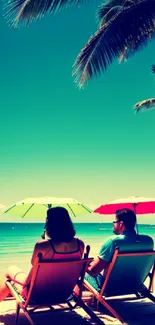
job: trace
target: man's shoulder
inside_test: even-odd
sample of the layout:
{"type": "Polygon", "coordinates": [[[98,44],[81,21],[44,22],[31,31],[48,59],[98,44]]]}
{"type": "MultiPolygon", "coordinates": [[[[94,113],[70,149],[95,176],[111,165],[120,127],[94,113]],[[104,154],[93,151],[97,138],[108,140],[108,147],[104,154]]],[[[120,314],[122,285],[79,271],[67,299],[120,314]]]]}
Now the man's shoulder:
{"type": "Polygon", "coordinates": [[[122,241],[124,239],[124,235],[113,235],[109,237],[103,242],[103,243],[101,247],[101,249],[104,249],[112,247],[115,248],[117,242],[122,241]]]}
{"type": "Polygon", "coordinates": [[[112,244],[116,244],[114,243],[120,241],[124,240],[124,237],[126,237],[122,234],[118,235],[113,235],[107,238],[102,245],[102,247],[114,245],[112,244]]]}
{"type": "Polygon", "coordinates": [[[139,234],[139,238],[141,238],[143,240],[151,240],[152,242],[153,238],[151,236],[143,234],[139,234]]]}
{"type": "Polygon", "coordinates": [[[125,235],[124,234],[121,234],[117,235],[113,235],[108,238],[111,242],[121,241],[125,239],[125,235]]]}
{"type": "Polygon", "coordinates": [[[130,251],[149,251],[154,249],[154,242],[152,238],[150,236],[146,235],[133,235],[127,236],[124,234],[120,234],[122,235],[115,235],[110,237],[114,247],[116,248],[118,247],[120,251],[120,252],[130,251]]]}
{"type": "Polygon", "coordinates": [[[138,235],[138,241],[142,247],[144,251],[145,250],[147,249],[152,250],[154,249],[154,242],[153,238],[147,235],[143,235],[142,233],[142,235],[138,235]]]}
{"type": "Polygon", "coordinates": [[[126,250],[129,251],[146,251],[153,250],[154,246],[154,242],[152,238],[150,236],[146,235],[139,235],[137,236],[135,232],[135,235],[127,236],[126,234],[114,235],[110,236],[103,244],[101,248],[102,250],[110,248],[110,247],[114,249],[119,248],[121,252],[122,251],[126,250]]]}

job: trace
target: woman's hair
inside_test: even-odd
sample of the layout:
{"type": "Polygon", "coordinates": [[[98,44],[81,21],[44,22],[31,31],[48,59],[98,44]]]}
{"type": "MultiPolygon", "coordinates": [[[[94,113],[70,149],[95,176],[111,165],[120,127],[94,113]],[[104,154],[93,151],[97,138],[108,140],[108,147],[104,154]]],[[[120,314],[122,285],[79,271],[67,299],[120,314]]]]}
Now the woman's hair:
{"type": "Polygon", "coordinates": [[[116,211],[116,216],[118,220],[119,221],[123,221],[124,225],[127,230],[134,230],[136,223],[136,216],[134,211],[127,208],[123,209],[121,209],[116,211]]]}
{"type": "Polygon", "coordinates": [[[73,226],[71,219],[68,212],[65,208],[61,207],[54,207],[47,210],[47,212],[46,227],[45,225],[47,235],[55,242],[71,242],[74,237],[76,233],[73,226]]]}

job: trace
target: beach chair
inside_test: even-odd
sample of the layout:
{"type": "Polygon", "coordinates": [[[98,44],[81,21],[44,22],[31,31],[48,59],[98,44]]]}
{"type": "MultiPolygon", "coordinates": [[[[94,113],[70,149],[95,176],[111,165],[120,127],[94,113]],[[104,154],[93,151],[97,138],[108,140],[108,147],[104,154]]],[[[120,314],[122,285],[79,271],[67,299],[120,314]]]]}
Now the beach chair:
{"type": "Polygon", "coordinates": [[[32,270],[32,276],[28,293],[26,299],[24,299],[14,286],[13,281],[7,279],[6,284],[10,290],[11,294],[15,297],[17,306],[16,309],[16,317],[15,322],[17,325],[19,314],[21,308],[31,325],[35,324],[30,315],[31,313],[36,312],[37,309],[41,310],[46,308],[47,306],[49,311],[64,309],[62,310],[68,309],[72,310],[78,306],[82,307],[91,318],[98,324],[103,325],[104,323],[97,316],[82,300],[82,291],[84,275],[88,265],[92,259],[88,258],[90,248],[91,247],[87,246],[87,252],[84,257],[84,259],[78,260],[66,260],[62,261],[46,260],[42,260],[40,253],[38,259],[32,270]],[[77,283],[79,288],[78,295],[73,291],[77,283]]]}
{"type": "Polygon", "coordinates": [[[153,279],[155,279],[155,251],[129,252],[124,252],[119,253],[119,249],[116,249],[113,256],[112,260],[108,268],[103,284],[101,288],[95,289],[85,278],[84,282],[84,286],[96,297],[97,301],[98,308],[100,303],[107,309],[108,309],[113,316],[120,320],[121,324],[124,322],[123,318],[119,315],[117,311],[109,305],[108,301],[116,300],[120,295],[119,299],[124,301],[126,300],[148,298],[155,303],[155,297],[152,293],[152,287],[153,279]],[[147,277],[149,277],[149,284],[148,288],[143,284],[147,277]]]}

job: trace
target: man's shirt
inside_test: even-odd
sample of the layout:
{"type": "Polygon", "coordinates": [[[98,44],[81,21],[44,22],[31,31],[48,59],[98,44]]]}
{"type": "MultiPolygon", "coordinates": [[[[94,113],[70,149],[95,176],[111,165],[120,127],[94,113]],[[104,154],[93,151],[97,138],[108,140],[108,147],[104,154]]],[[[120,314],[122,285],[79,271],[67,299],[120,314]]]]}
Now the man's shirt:
{"type": "Polygon", "coordinates": [[[151,237],[144,235],[137,235],[135,231],[124,231],[122,234],[118,235],[114,235],[108,238],[101,247],[101,248],[98,255],[99,258],[108,262],[110,262],[114,253],[115,249],[118,248],[120,252],[146,251],[153,250],[154,244],[153,240],[151,237]]]}

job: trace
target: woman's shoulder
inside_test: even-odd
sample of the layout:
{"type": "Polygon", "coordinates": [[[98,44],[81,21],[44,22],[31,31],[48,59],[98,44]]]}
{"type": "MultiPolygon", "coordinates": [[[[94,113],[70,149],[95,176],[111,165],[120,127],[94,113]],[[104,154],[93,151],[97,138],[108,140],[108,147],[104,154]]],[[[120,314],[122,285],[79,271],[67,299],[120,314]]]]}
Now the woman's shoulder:
{"type": "Polygon", "coordinates": [[[79,242],[79,243],[84,245],[84,241],[81,239],[77,237],[74,238],[74,239],[79,242]]]}
{"type": "Polygon", "coordinates": [[[35,245],[37,247],[44,247],[49,246],[49,240],[45,240],[41,239],[42,240],[37,241],[35,245]]]}
{"type": "Polygon", "coordinates": [[[82,253],[84,252],[85,245],[83,241],[79,238],[75,238],[76,241],[78,241],[78,245],[82,253]]]}
{"type": "Polygon", "coordinates": [[[51,254],[53,250],[49,240],[40,240],[36,243],[35,248],[35,252],[40,252],[44,254],[47,254],[50,250],[51,254]]]}

